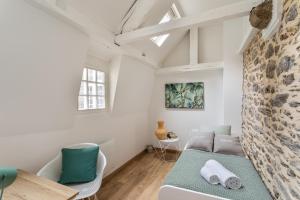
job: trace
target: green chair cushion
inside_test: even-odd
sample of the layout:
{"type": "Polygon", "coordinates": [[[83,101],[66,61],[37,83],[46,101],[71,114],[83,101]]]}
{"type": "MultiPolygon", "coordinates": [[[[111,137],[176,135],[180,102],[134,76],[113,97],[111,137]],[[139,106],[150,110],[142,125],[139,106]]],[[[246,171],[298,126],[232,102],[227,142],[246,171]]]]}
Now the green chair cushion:
{"type": "Polygon", "coordinates": [[[15,180],[17,176],[17,170],[16,168],[8,167],[0,167],[0,192],[2,188],[1,187],[5,188],[6,187],[12,184],[15,180]]]}
{"type": "Polygon", "coordinates": [[[99,150],[99,146],[94,146],[96,147],[89,147],[77,149],[63,148],[62,151],[62,172],[60,178],[59,183],[64,184],[81,183],[93,181],[96,177],[97,165],[97,161],[99,150]]]}

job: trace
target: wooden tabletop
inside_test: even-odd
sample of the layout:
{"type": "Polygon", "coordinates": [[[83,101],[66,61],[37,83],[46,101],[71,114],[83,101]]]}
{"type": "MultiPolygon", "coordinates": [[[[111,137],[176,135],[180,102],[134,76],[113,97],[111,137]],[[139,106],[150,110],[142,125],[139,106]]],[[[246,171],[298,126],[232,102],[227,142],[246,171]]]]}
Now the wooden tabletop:
{"type": "Polygon", "coordinates": [[[14,183],[5,189],[4,192],[3,200],[71,200],[75,198],[78,192],[69,187],[59,184],[55,182],[42,177],[37,176],[21,170],[18,170],[18,174],[16,179],[14,183]]]}

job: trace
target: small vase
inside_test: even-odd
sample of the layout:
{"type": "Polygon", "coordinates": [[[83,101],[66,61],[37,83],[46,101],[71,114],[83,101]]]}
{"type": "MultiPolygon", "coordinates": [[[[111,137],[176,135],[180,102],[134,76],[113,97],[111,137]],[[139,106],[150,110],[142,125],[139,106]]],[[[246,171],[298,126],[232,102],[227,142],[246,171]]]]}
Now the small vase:
{"type": "Polygon", "coordinates": [[[158,121],[158,127],[155,132],[156,137],[160,140],[163,140],[167,139],[167,131],[164,126],[164,121],[158,121]]]}

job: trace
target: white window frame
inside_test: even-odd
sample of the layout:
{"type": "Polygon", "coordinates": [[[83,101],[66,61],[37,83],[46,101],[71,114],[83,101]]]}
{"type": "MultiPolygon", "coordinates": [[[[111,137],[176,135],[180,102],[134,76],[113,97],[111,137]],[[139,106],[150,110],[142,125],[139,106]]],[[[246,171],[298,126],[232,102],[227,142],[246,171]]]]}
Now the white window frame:
{"type": "Polygon", "coordinates": [[[82,76],[80,84],[80,88],[77,101],[78,102],[77,106],[77,110],[85,112],[86,111],[97,111],[106,110],[107,106],[106,93],[106,74],[105,72],[94,67],[89,66],[85,66],[82,72],[82,76]],[[79,105],[80,105],[79,101],[79,97],[82,97],[80,96],[87,97],[87,109],[80,109],[79,105]],[[91,83],[95,83],[96,85],[96,95],[89,94],[89,89],[88,84],[91,83]],[[95,70],[96,72],[96,74],[95,81],[90,81],[88,78],[88,70],[95,70]],[[96,97],[96,108],[89,108],[89,97],[96,97]],[[97,101],[98,101],[97,97],[103,97],[104,101],[104,107],[98,108],[97,105],[97,101]],[[81,86],[82,82],[85,82],[86,84],[86,95],[82,95],[80,92],[81,90],[81,86]],[[98,94],[97,85],[98,84],[99,84],[103,86],[104,92],[103,90],[104,94],[102,95],[98,94]],[[102,82],[98,81],[97,72],[103,73],[104,77],[102,82]],[[83,80],[83,74],[85,70],[86,69],[85,75],[87,79],[83,80]]]}

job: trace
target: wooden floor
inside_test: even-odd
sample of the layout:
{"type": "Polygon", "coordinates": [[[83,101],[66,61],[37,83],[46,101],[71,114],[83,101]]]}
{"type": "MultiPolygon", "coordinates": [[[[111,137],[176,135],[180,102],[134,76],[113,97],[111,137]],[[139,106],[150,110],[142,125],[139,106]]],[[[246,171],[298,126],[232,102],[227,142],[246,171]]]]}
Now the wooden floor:
{"type": "Polygon", "coordinates": [[[103,183],[100,190],[97,194],[99,200],[158,200],[158,192],[161,185],[167,173],[168,173],[175,163],[176,162],[163,162],[152,153],[145,153],[132,161],[124,168],[120,171],[112,176],[109,180],[103,183]]]}

